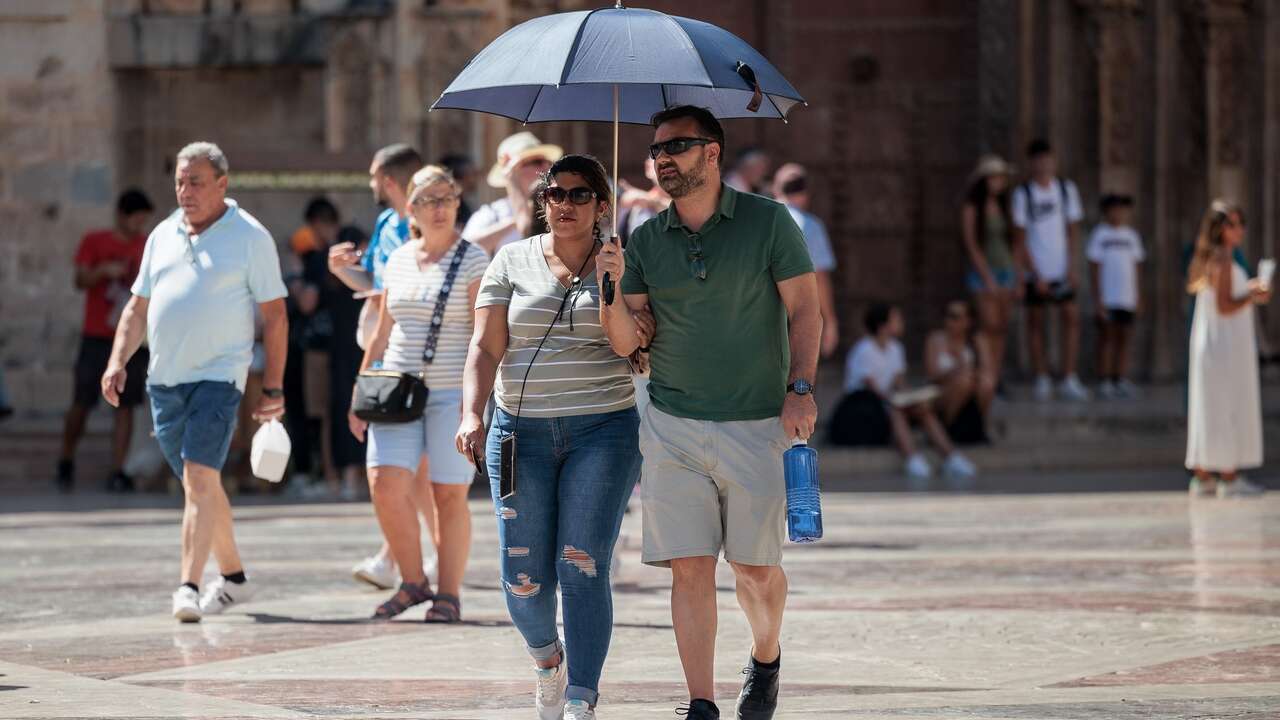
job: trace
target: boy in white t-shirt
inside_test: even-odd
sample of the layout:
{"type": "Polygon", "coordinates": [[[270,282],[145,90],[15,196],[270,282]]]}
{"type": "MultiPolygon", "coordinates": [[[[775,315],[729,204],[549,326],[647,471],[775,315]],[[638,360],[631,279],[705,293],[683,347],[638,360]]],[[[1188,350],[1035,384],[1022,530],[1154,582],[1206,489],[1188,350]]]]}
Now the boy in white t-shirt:
{"type": "Polygon", "coordinates": [[[1054,391],[1044,345],[1046,307],[1057,307],[1062,330],[1061,357],[1062,381],[1058,388],[1059,397],[1073,400],[1088,400],[1089,393],[1076,374],[1080,327],[1079,311],[1075,299],[1078,283],[1072,260],[1080,243],[1080,224],[1083,214],[1079,193],[1074,183],[1057,175],[1057,160],[1049,144],[1043,140],[1035,140],[1027,147],[1032,179],[1012,190],[1011,213],[1015,229],[1015,244],[1028,279],[1025,294],[1027,313],[1029,351],[1036,375],[1035,395],[1038,400],[1050,400],[1054,391]]]}
{"type": "Polygon", "coordinates": [[[1103,379],[1098,393],[1105,398],[1138,396],[1137,388],[1126,378],[1133,324],[1140,307],[1140,285],[1139,266],[1146,258],[1140,235],[1131,226],[1132,199],[1128,196],[1109,194],[1102,199],[1101,206],[1104,221],[1094,228],[1085,251],[1090,264],[1095,307],[1100,329],[1099,356],[1099,373],[1103,379]]]}

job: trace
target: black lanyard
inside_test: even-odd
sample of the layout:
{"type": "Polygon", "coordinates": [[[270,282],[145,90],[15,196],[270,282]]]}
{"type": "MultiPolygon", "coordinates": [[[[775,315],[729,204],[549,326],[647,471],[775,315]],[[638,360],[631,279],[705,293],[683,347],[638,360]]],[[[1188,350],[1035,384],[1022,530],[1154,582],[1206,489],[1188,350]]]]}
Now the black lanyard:
{"type": "Polygon", "coordinates": [[[427,337],[425,342],[423,354],[423,362],[428,365],[433,364],[449,296],[470,242],[462,238],[459,243],[451,262],[438,295],[427,337]]]}

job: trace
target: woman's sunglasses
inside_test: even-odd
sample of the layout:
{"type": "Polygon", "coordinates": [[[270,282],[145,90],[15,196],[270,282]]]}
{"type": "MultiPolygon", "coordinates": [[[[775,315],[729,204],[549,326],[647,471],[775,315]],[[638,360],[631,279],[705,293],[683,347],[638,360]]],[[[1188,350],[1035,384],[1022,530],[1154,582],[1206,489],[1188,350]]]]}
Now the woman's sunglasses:
{"type": "Polygon", "coordinates": [[[447,196],[439,197],[420,195],[414,198],[411,203],[415,207],[427,207],[434,209],[448,206],[458,199],[460,195],[452,194],[447,196]]]}
{"type": "Polygon", "coordinates": [[[580,187],[567,190],[561,187],[547,187],[541,195],[545,203],[558,205],[562,204],[567,200],[575,205],[586,205],[598,196],[591,188],[580,187]]]}
{"type": "Polygon", "coordinates": [[[673,156],[681,154],[696,146],[706,145],[714,141],[706,138],[688,137],[682,137],[652,144],[649,147],[649,153],[652,159],[657,159],[661,153],[665,152],[668,156],[673,156]]]}

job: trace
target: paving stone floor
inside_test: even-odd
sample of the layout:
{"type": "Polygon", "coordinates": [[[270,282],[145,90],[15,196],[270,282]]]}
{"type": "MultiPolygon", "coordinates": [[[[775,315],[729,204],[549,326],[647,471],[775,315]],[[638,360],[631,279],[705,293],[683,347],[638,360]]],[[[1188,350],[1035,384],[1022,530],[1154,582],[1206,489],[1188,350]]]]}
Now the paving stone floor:
{"type": "MultiPolygon", "coordinates": [[[[777,718],[966,718],[981,719],[1280,718],[1280,494],[1253,501],[1190,501],[1181,493],[956,496],[834,493],[826,497],[827,538],[819,545],[789,548],[785,563],[793,586],[784,633],[785,660],[783,702],[777,718]]],[[[495,521],[489,503],[475,500],[475,550],[464,590],[465,625],[424,626],[419,611],[386,625],[363,621],[383,594],[358,587],[346,574],[351,564],[379,544],[375,524],[367,504],[259,505],[237,509],[238,537],[249,569],[263,589],[254,603],[198,625],[179,625],[168,616],[168,596],[177,574],[178,512],[170,507],[18,512],[0,507],[0,718],[532,718],[532,681],[518,636],[508,620],[498,584],[495,521]]],[[[602,685],[601,718],[665,718],[684,697],[669,617],[667,572],[639,565],[639,518],[629,515],[615,586],[617,628],[602,685]]],[[[721,617],[717,677],[723,707],[731,708],[749,641],[727,570],[719,577],[721,617]]]]}

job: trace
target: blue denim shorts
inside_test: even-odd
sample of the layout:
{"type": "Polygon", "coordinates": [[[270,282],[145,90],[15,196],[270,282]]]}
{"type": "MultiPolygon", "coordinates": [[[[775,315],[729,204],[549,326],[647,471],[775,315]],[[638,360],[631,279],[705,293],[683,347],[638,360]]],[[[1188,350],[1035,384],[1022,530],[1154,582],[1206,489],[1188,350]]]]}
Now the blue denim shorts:
{"type": "MultiPolygon", "coordinates": [[[[992,269],[992,274],[998,288],[1011,291],[1016,285],[1016,278],[1013,269],[1007,268],[992,269]]],[[[975,293],[987,291],[985,282],[980,273],[971,269],[966,276],[966,284],[968,289],[975,293]]]]}
{"type": "Polygon", "coordinates": [[[476,472],[472,462],[456,451],[455,437],[461,421],[462,389],[434,389],[429,392],[427,405],[421,419],[406,423],[373,423],[368,427],[366,467],[393,466],[416,472],[423,454],[428,455],[428,466],[431,483],[470,485],[476,472]]]}
{"type": "Polygon", "coordinates": [[[215,381],[203,381],[172,386],[148,386],[148,392],[151,402],[155,435],[167,462],[180,479],[183,475],[183,461],[189,461],[221,471],[224,464],[236,425],[238,408],[242,395],[234,383],[215,381]]]}

